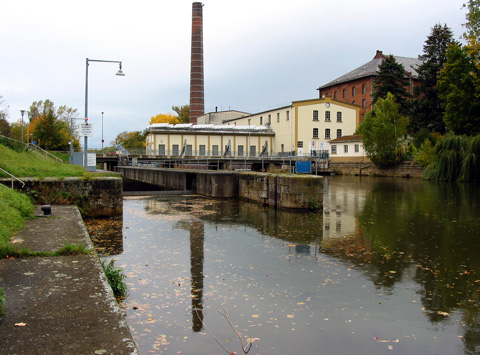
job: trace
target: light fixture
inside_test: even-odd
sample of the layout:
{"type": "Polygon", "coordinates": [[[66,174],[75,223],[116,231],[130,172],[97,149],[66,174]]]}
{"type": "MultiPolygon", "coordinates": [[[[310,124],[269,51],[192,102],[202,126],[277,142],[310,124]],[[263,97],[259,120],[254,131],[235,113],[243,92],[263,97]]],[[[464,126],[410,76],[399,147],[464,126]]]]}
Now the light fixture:
{"type": "Polygon", "coordinates": [[[122,64],[120,61],[119,65],[119,69],[117,73],[115,74],[118,76],[125,76],[125,74],[122,70],[122,64]]]}

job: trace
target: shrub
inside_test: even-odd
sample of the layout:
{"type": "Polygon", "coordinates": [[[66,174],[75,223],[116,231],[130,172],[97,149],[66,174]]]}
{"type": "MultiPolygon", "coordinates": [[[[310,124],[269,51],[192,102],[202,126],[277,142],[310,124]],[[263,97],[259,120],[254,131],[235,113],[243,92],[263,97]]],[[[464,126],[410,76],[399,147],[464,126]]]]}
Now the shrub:
{"type": "Polygon", "coordinates": [[[114,261],[112,258],[107,264],[107,260],[101,260],[101,264],[114,294],[117,298],[124,297],[127,292],[127,286],[125,282],[126,276],[123,272],[123,270],[119,268],[114,265],[114,261]]]}

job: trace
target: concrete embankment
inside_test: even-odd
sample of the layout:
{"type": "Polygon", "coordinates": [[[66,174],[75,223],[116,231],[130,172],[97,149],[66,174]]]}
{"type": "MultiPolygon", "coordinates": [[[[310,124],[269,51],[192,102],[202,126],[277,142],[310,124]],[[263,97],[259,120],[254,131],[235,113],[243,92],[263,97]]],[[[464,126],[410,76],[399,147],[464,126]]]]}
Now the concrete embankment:
{"type": "Polygon", "coordinates": [[[80,244],[93,251],[90,255],[76,255],[57,257],[32,257],[0,260],[0,287],[4,288],[4,298],[5,314],[0,317],[0,354],[138,354],[136,348],[121,311],[116,301],[76,206],[52,206],[52,218],[39,218],[27,221],[25,228],[16,235],[13,242],[29,248],[33,251],[53,251],[67,244],[80,244]]]}

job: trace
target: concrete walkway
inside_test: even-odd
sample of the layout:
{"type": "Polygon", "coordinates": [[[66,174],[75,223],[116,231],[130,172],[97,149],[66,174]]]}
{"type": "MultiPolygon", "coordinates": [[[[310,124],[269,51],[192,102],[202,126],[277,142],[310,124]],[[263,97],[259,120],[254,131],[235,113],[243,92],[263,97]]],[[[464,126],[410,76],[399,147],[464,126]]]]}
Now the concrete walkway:
{"type": "MultiPolygon", "coordinates": [[[[91,255],[82,255],[55,257],[36,257],[0,260],[0,287],[4,289],[5,294],[4,298],[5,314],[0,317],[0,354],[138,354],[128,328],[99,262],[98,257],[94,251],[91,255]]],[[[39,218],[27,221],[25,228],[14,238],[13,242],[28,247],[32,250],[53,251],[67,244],[81,244],[93,251],[93,247],[77,207],[73,206],[52,206],[52,218],[39,218]]],[[[36,208],[36,214],[41,214],[40,208],[36,208]]]]}

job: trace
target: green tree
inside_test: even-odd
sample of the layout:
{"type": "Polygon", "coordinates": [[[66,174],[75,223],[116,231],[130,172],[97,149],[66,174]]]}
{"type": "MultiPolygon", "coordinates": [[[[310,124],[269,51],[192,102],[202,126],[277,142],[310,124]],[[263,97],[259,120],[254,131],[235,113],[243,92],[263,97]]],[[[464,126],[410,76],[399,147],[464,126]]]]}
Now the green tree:
{"type": "Polygon", "coordinates": [[[118,144],[127,149],[144,149],[146,142],[145,143],[146,136],[140,131],[128,132],[125,131],[118,134],[114,141],[110,142],[114,146],[118,144]]]}
{"type": "Polygon", "coordinates": [[[177,114],[178,121],[181,123],[189,123],[190,115],[190,106],[188,105],[183,105],[181,106],[172,106],[172,110],[176,112],[177,114]]]}
{"type": "Polygon", "coordinates": [[[387,55],[379,66],[378,74],[373,84],[373,103],[375,104],[380,98],[385,99],[390,92],[395,97],[396,101],[400,106],[400,111],[404,114],[409,114],[410,108],[410,94],[406,91],[409,84],[405,69],[402,64],[398,63],[393,55],[387,55]]]}
{"type": "Polygon", "coordinates": [[[443,69],[440,74],[438,82],[439,97],[442,103],[442,107],[444,110],[444,121],[446,128],[455,134],[459,134],[474,135],[480,133],[480,91],[479,68],[475,65],[475,61],[473,57],[469,55],[467,47],[462,47],[457,44],[451,44],[447,51],[447,61],[443,69]]]}
{"type": "Polygon", "coordinates": [[[400,105],[396,103],[395,97],[389,92],[385,99],[379,98],[372,111],[368,112],[359,127],[357,132],[362,139],[364,148],[368,156],[374,164],[383,167],[391,166],[403,160],[404,155],[402,150],[402,146],[408,123],[408,118],[399,112],[400,105]]]}
{"type": "Polygon", "coordinates": [[[452,32],[446,25],[437,24],[432,28],[430,36],[428,36],[423,49],[424,54],[418,57],[424,63],[417,68],[420,86],[414,88],[414,97],[412,119],[410,123],[410,130],[416,133],[422,130],[429,132],[434,132],[445,133],[445,125],[443,121],[443,110],[438,93],[437,86],[440,73],[444,66],[447,60],[447,50],[449,45],[455,43],[452,32]]]}

